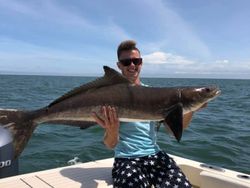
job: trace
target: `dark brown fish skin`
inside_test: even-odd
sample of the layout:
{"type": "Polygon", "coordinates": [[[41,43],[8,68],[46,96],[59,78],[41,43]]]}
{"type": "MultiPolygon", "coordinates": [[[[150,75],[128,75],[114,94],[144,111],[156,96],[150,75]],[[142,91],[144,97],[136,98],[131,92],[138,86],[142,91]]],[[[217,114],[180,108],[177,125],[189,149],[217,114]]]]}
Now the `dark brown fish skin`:
{"type": "Polygon", "coordinates": [[[107,105],[117,107],[118,115],[121,118],[149,120],[157,120],[163,118],[163,111],[178,103],[182,103],[184,108],[192,108],[192,106],[200,106],[216,95],[217,88],[213,86],[207,87],[201,87],[205,89],[200,91],[196,91],[197,87],[169,88],[146,87],[123,84],[118,84],[110,86],[104,87],[98,89],[93,92],[83,93],[56,104],[39,112],[40,117],[37,117],[38,124],[44,122],[47,117],[51,116],[51,120],[58,118],[68,118],[75,121],[78,118],[88,119],[94,121],[91,117],[91,113],[97,110],[100,106],[107,105]],[[203,91],[209,89],[209,92],[203,91]]]}
{"type": "Polygon", "coordinates": [[[86,128],[94,124],[88,122],[95,122],[91,115],[93,111],[99,112],[100,107],[104,105],[114,106],[117,110],[119,119],[129,119],[132,121],[144,120],[165,121],[165,126],[169,126],[178,141],[180,140],[182,133],[182,114],[195,110],[205,103],[219,95],[220,93],[219,89],[213,86],[205,87],[164,88],[137,86],[131,84],[118,73],[106,72],[110,70],[106,70],[105,75],[100,81],[83,87],[63,96],[44,108],[33,111],[26,112],[24,111],[12,111],[0,109],[0,124],[9,129],[13,136],[13,141],[15,149],[15,157],[19,156],[25,147],[37,125],[42,123],[61,124],[66,124],[83,128],[86,128]],[[119,80],[117,84],[115,79],[113,78],[119,80]],[[107,78],[104,77],[108,74],[107,78]]]}

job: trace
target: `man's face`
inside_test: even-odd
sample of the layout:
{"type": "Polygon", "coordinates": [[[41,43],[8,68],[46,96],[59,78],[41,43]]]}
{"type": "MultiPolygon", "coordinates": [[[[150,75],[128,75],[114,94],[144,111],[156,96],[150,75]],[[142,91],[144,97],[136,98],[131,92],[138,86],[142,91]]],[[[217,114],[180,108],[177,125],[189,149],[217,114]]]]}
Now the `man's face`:
{"type": "MultiPolygon", "coordinates": [[[[125,66],[120,62],[118,62],[117,65],[118,67],[121,71],[124,76],[133,83],[135,83],[135,81],[138,81],[140,72],[141,70],[142,64],[136,65],[135,65],[132,61],[130,65],[126,66],[125,66]]],[[[136,50],[128,50],[126,51],[122,51],[120,55],[119,60],[130,59],[137,58],[141,58],[140,53],[136,50]]]]}

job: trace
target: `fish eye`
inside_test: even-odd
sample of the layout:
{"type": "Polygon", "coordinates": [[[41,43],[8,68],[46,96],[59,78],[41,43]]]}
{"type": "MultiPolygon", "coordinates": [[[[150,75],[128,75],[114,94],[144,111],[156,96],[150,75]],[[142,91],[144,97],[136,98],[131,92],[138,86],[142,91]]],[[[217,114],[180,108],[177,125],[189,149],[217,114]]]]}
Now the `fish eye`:
{"type": "Polygon", "coordinates": [[[206,93],[207,92],[210,92],[211,91],[210,88],[205,88],[206,93]]]}

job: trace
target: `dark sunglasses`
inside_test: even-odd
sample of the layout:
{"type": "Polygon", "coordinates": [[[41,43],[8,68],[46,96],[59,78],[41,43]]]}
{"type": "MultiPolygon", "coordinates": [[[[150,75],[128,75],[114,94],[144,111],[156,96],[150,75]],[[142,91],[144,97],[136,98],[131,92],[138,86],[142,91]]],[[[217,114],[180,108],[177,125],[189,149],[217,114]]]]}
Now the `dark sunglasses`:
{"type": "Polygon", "coordinates": [[[134,65],[141,65],[142,63],[142,58],[130,58],[132,59],[127,59],[119,60],[120,63],[124,66],[130,66],[132,62],[134,65]]]}

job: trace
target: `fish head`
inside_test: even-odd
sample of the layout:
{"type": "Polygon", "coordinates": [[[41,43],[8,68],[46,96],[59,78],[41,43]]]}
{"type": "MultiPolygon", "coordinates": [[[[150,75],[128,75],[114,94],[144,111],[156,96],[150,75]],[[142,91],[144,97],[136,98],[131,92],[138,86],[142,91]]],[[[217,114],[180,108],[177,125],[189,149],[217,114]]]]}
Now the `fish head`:
{"type": "Polygon", "coordinates": [[[181,91],[181,100],[183,105],[184,111],[195,111],[205,104],[214,99],[221,94],[221,89],[220,91],[219,87],[213,85],[211,86],[199,87],[195,87],[183,88],[181,91]]]}

